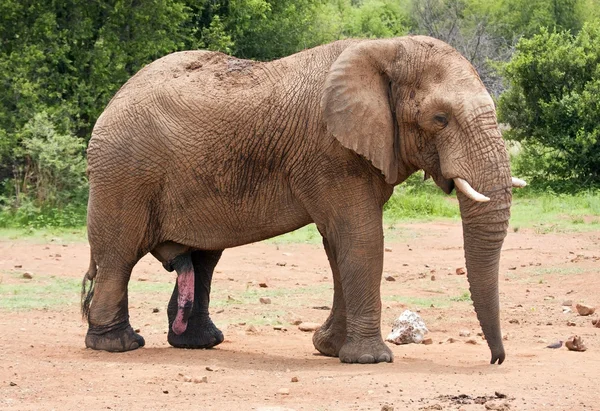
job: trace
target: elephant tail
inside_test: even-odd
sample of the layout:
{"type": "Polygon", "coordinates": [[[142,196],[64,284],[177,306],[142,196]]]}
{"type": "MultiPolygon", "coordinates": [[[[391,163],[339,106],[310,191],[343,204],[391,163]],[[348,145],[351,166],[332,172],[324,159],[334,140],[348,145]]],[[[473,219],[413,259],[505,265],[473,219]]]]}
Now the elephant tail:
{"type": "Polygon", "coordinates": [[[82,318],[86,320],[89,318],[90,304],[91,304],[94,292],[94,280],[96,276],[97,272],[97,265],[93,257],[94,256],[90,256],[90,264],[88,270],[84,276],[82,283],[81,300],[81,308],[82,318]],[[88,280],[89,282],[89,288],[88,285],[88,280]]]}

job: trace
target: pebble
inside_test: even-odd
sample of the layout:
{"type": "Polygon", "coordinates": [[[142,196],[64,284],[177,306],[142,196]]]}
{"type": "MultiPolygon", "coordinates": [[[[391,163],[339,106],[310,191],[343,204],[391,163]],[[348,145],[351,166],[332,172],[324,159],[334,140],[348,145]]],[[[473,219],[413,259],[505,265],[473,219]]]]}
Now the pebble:
{"type": "Polygon", "coordinates": [[[393,276],[389,275],[388,275],[384,277],[386,281],[396,281],[396,280],[393,276]]]}
{"type": "Polygon", "coordinates": [[[436,279],[435,275],[431,275],[430,279],[432,280],[430,281],[435,281],[436,279]]]}
{"type": "Polygon", "coordinates": [[[562,306],[568,306],[568,307],[572,306],[573,302],[572,300],[566,300],[562,302],[562,306]]]}
{"type": "Polygon", "coordinates": [[[577,304],[576,307],[577,310],[579,315],[582,316],[587,316],[593,314],[595,311],[595,307],[583,304],[577,304]]]}
{"type": "Polygon", "coordinates": [[[159,308],[153,308],[152,312],[154,313],[158,313],[160,311],[159,308]]]}
{"type": "Polygon", "coordinates": [[[444,342],[440,341],[440,344],[445,343],[455,343],[457,340],[451,337],[448,337],[444,342]]]}
{"type": "Polygon", "coordinates": [[[394,411],[394,407],[391,405],[386,404],[382,406],[381,411],[394,411]]]}
{"type": "Polygon", "coordinates": [[[298,377],[295,376],[291,378],[291,382],[295,382],[294,383],[299,381],[298,377]]]}
{"type": "Polygon", "coordinates": [[[22,278],[27,279],[31,279],[33,278],[32,273],[28,272],[26,272],[22,274],[22,278]]]}
{"type": "Polygon", "coordinates": [[[285,267],[287,264],[286,262],[277,262],[276,265],[279,266],[285,267]]]}
{"type": "Polygon", "coordinates": [[[385,247],[385,252],[392,252],[392,248],[390,247],[385,247]]]}
{"type": "Polygon", "coordinates": [[[432,338],[427,338],[422,341],[422,344],[426,345],[430,345],[434,343],[433,342],[432,338]]]}
{"type": "Polygon", "coordinates": [[[208,371],[215,372],[219,370],[219,368],[210,366],[207,366],[204,368],[208,371]]]}
{"type": "Polygon", "coordinates": [[[301,331],[308,332],[315,331],[321,327],[321,324],[317,323],[309,322],[303,322],[298,325],[298,329],[301,331]]]}
{"type": "Polygon", "coordinates": [[[567,322],[567,326],[575,326],[577,325],[576,322],[575,322],[572,320],[568,320],[567,322]]]}
{"type": "Polygon", "coordinates": [[[250,325],[246,328],[246,332],[249,333],[256,333],[258,332],[255,326],[254,325],[250,325]]]}
{"type": "Polygon", "coordinates": [[[470,331],[466,330],[463,330],[459,331],[459,336],[462,337],[470,337],[471,334],[470,331]]]}
{"type": "Polygon", "coordinates": [[[268,287],[267,283],[263,282],[261,282],[260,284],[259,282],[259,287],[262,288],[268,288],[268,287]]]}
{"type": "Polygon", "coordinates": [[[259,300],[261,304],[271,304],[271,299],[267,297],[260,297],[259,300]]]}
{"type": "Polygon", "coordinates": [[[455,271],[457,275],[465,275],[466,273],[466,269],[463,267],[459,267],[461,268],[457,268],[455,271]]]}
{"type": "Polygon", "coordinates": [[[193,382],[196,383],[208,383],[208,378],[207,376],[203,376],[200,378],[197,377],[193,378],[193,382]]]}
{"type": "Polygon", "coordinates": [[[16,264],[18,265],[14,265],[14,268],[18,268],[18,269],[22,268],[22,265],[20,264],[16,264]]]}
{"type": "Polygon", "coordinates": [[[280,395],[289,395],[289,391],[290,392],[288,388],[280,388],[279,390],[278,388],[277,394],[280,395]]]}
{"type": "Polygon", "coordinates": [[[565,342],[565,346],[571,351],[574,351],[583,352],[587,350],[587,348],[584,344],[582,338],[576,335],[575,335],[571,337],[565,342]]]}
{"type": "Polygon", "coordinates": [[[296,326],[301,324],[303,321],[300,319],[295,319],[291,321],[291,324],[296,326]]]}
{"type": "Polygon", "coordinates": [[[474,339],[469,339],[464,342],[467,344],[476,345],[479,343],[474,339]]]}
{"type": "Polygon", "coordinates": [[[596,320],[592,320],[592,325],[593,325],[598,328],[600,328],[600,319],[594,319],[596,320]]]}

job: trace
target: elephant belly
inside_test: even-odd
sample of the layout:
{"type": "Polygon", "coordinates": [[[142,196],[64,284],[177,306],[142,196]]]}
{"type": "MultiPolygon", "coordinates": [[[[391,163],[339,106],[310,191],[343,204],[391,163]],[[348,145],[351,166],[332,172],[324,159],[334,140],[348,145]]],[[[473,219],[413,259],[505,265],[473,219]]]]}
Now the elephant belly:
{"type": "Polygon", "coordinates": [[[271,192],[267,195],[259,191],[252,196],[230,196],[226,195],[214,196],[203,195],[208,199],[199,203],[190,202],[188,206],[169,218],[163,228],[163,239],[199,249],[210,250],[218,250],[238,246],[271,238],[295,230],[312,222],[311,218],[299,202],[292,198],[287,190],[275,193],[271,192]]]}

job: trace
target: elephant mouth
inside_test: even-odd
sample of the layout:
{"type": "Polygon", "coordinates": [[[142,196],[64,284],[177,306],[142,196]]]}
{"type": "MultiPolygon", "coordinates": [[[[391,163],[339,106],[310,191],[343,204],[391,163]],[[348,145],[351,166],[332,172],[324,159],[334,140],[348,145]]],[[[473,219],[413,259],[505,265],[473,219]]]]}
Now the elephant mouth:
{"type": "Polygon", "coordinates": [[[443,192],[447,194],[451,194],[455,187],[455,183],[453,179],[447,179],[443,177],[436,181],[437,185],[441,188],[443,192]]]}

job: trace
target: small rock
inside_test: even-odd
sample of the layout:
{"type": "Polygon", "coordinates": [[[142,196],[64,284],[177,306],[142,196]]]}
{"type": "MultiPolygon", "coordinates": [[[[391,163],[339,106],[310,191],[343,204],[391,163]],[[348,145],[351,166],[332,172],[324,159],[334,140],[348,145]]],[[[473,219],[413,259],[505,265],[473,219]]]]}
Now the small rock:
{"type": "MultiPolygon", "coordinates": [[[[455,343],[457,340],[451,337],[448,337],[443,343],[452,344],[450,343],[455,343]]],[[[443,342],[439,342],[441,343],[443,342]]]]}
{"type": "Polygon", "coordinates": [[[403,344],[415,343],[418,344],[423,341],[428,330],[422,318],[416,313],[406,309],[399,317],[394,320],[391,331],[388,335],[385,340],[398,345],[403,344]]]}
{"type": "Polygon", "coordinates": [[[192,380],[193,380],[191,376],[184,376],[183,378],[184,382],[192,382],[192,380]]]}
{"type": "Polygon", "coordinates": [[[470,337],[471,334],[469,330],[462,330],[460,331],[459,332],[459,336],[462,337],[470,337]]]}
{"type": "Polygon", "coordinates": [[[16,383],[11,381],[9,384],[11,386],[17,386],[17,384],[16,383]]]}
{"type": "Polygon", "coordinates": [[[559,341],[555,342],[546,346],[546,348],[555,349],[561,348],[563,344],[563,341],[559,341]]]}
{"type": "Polygon", "coordinates": [[[140,333],[141,330],[138,328],[137,327],[134,331],[134,332],[139,333],[140,333]]]}
{"type": "Polygon", "coordinates": [[[220,309],[216,311],[216,314],[219,314],[224,312],[226,310],[222,309],[220,309]]]}
{"type": "Polygon", "coordinates": [[[140,282],[144,282],[149,281],[145,278],[140,277],[139,279],[138,277],[138,281],[140,282]]]}
{"type": "Polygon", "coordinates": [[[384,404],[381,409],[381,411],[394,411],[394,407],[392,405],[384,404]]]}
{"type": "Polygon", "coordinates": [[[385,247],[385,252],[392,252],[392,248],[390,247],[385,247]]]}
{"type": "Polygon", "coordinates": [[[431,275],[430,279],[432,280],[430,281],[435,281],[436,279],[435,275],[431,275]]]}
{"type": "Polygon", "coordinates": [[[576,326],[577,324],[576,322],[572,320],[568,320],[567,322],[567,326],[576,326]]]}
{"type": "Polygon", "coordinates": [[[508,323],[514,324],[518,324],[516,325],[520,324],[519,320],[517,319],[512,319],[508,321],[510,322],[508,323]]]}
{"type": "Polygon", "coordinates": [[[215,372],[219,370],[219,368],[210,366],[206,366],[205,368],[206,370],[211,372],[215,372]]]}
{"type": "Polygon", "coordinates": [[[472,338],[465,341],[466,344],[476,345],[479,343],[474,339],[472,338]]]}
{"type": "Polygon", "coordinates": [[[279,266],[285,267],[287,264],[286,262],[277,262],[276,265],[279,266]]]}
{"type": "Polygon", "coordinates": [[[268,287],[267,283],[263,282],[261,282],[260,284],[259,282],[259,287],[262,288],[268,288],[268,287]]]}
{"type": "Polygon", "coordinates": [[[200,383],[208,383],[208,378],[207,376],[203,376],[200,378],[197,377],[193,378],[193,382],[197,384],[200,383]]]}
{"type": "Polygon", "coordinates": [[[507,269],[509,270],[515,270],[518,268],[516,266],[512,266],[507,269]]]}
{"type": "Polygon", "coordinates": [[[271,304],[271,299],[267,297],[260,297],[259,300],[261,304],[271,304]]]}
{"type": "Polygon", "coordinates": [[[583,304],[579,304],[579,302],[576,306],[577,311],[580,316],[587,316],[593,314],[595,311],[595,307],[590,306],[583,304]]]}
{"type": "Polygon", "coordinates": [[[273,326],[273,329],[277,331],[287,331],[287,328],[284,327],[280,325],[275,325],[277,326],[273,326]]]}
{"type": "Polygon", "coordinates": [[[499,411],[509,411],[510,409],[510,405],[505,401],[487,401],[484,406],[486,407],[484,408],[488,410],[499,411]]]}
{"type": "Polygon", "coordinates": [[[571,307],[573,303],[573,301],[571,300],[566,300],[562,302],[562,306],[566,306],[571,307]]]}
{"type": "Polygon", "coordinates": [[[298,325],[298,328],[300,331],[309,332],[315,331],[321,327],[321,324],[317,323],[309,322],[303,322],[298,325]]]}
{"type": "Polygon", "coordinates": [[[313,306],[312,309],[321,310],[329,310],[332,308],[328,306],[313,306]]]}
{"type": "Polygon", "coordinates": [[[572,309],[571,308],[567,306],[563,306],[562,309],[563,314],[567,314],[572,312],[572,309]]]}
{"type": "Polygon", "coordinates": [[[466,269],[462,267],[458,268],[455,271],[457,275],[465,275],[466,273],[466,269]]]}
{"type": "Polygon", "coordinates": [[[291,324],[296,326],[301,324],[303,321],[300,319],[296,319],[291,321],[291,324]]]}
{"type": "Polygon", "coordinates": [[[505,341],[508,341],[510,337],[511,336],[507,333],[508,334],[504,334],[502,339],[505,341]]]}
{"type": "Polygon", "coordinates": [[[384,277],[386,281],[396,281],[396,280],[393,276],[389,275],[388,275],[384,277]]]}
{"type": "Polygon", "coordinates": [[[426,345],[430,345],[434,343],[433,342],[432,338],[427,338],[422,341],[422,344],[426,345]]]}
{"type": "Polygon", "coordinates": [[[22,274],[22,278],[27,279],[31,279],[33,278],[32,273],[28,272],[26,272],[22,274]]]}
{"type": "Polygon", "coordinates": [[[587,348],[584,344],[582,338],[576,335],[575,335],[571,337],[565,342],[565,346],[571,351],[583,352],[587,350],[587,348]]]}
{"type": "Polygon", "coordinates": [[[159,308],[153,308],[152,312],[154,313],[158,313],[160,311],[159,308]]]}
{"type": "Polygon", "coordinates": [[[297,382],[299,381],[298,377],[295,376],[291,378],[291,382],[297,382]]]}
{"type": "Polygon", "coordinates": [[[598,328],[600,328],[600,319],[597,319],[592,321],[592,325],[593,325],[598,328]]]}
{"type": "Polygon", "coordinates": [[[250,325],[245,329],[246,333],[249,333],[253,334],[258,332],[258,331],[254,325],[250,325]]]}
{"type": "Polygon", "coordinates": [[[53,257],[60,258],[62,257],[61,254],[57,253],[53,255],[55,256],[53,257]]]}
{"type": "Polygon", "coordinates": [[[280,388],[279,390],[278,388],[277,394],[280,395],[289,395],[289,389],[287,388],[280,388]]]}
{"type": "Polygon", "coordinates": [[[22,265],[20,264],[16,264],[18,265],[14,265],[14,268],[18,268],[18,269],[22,268],[22,265]]]}

